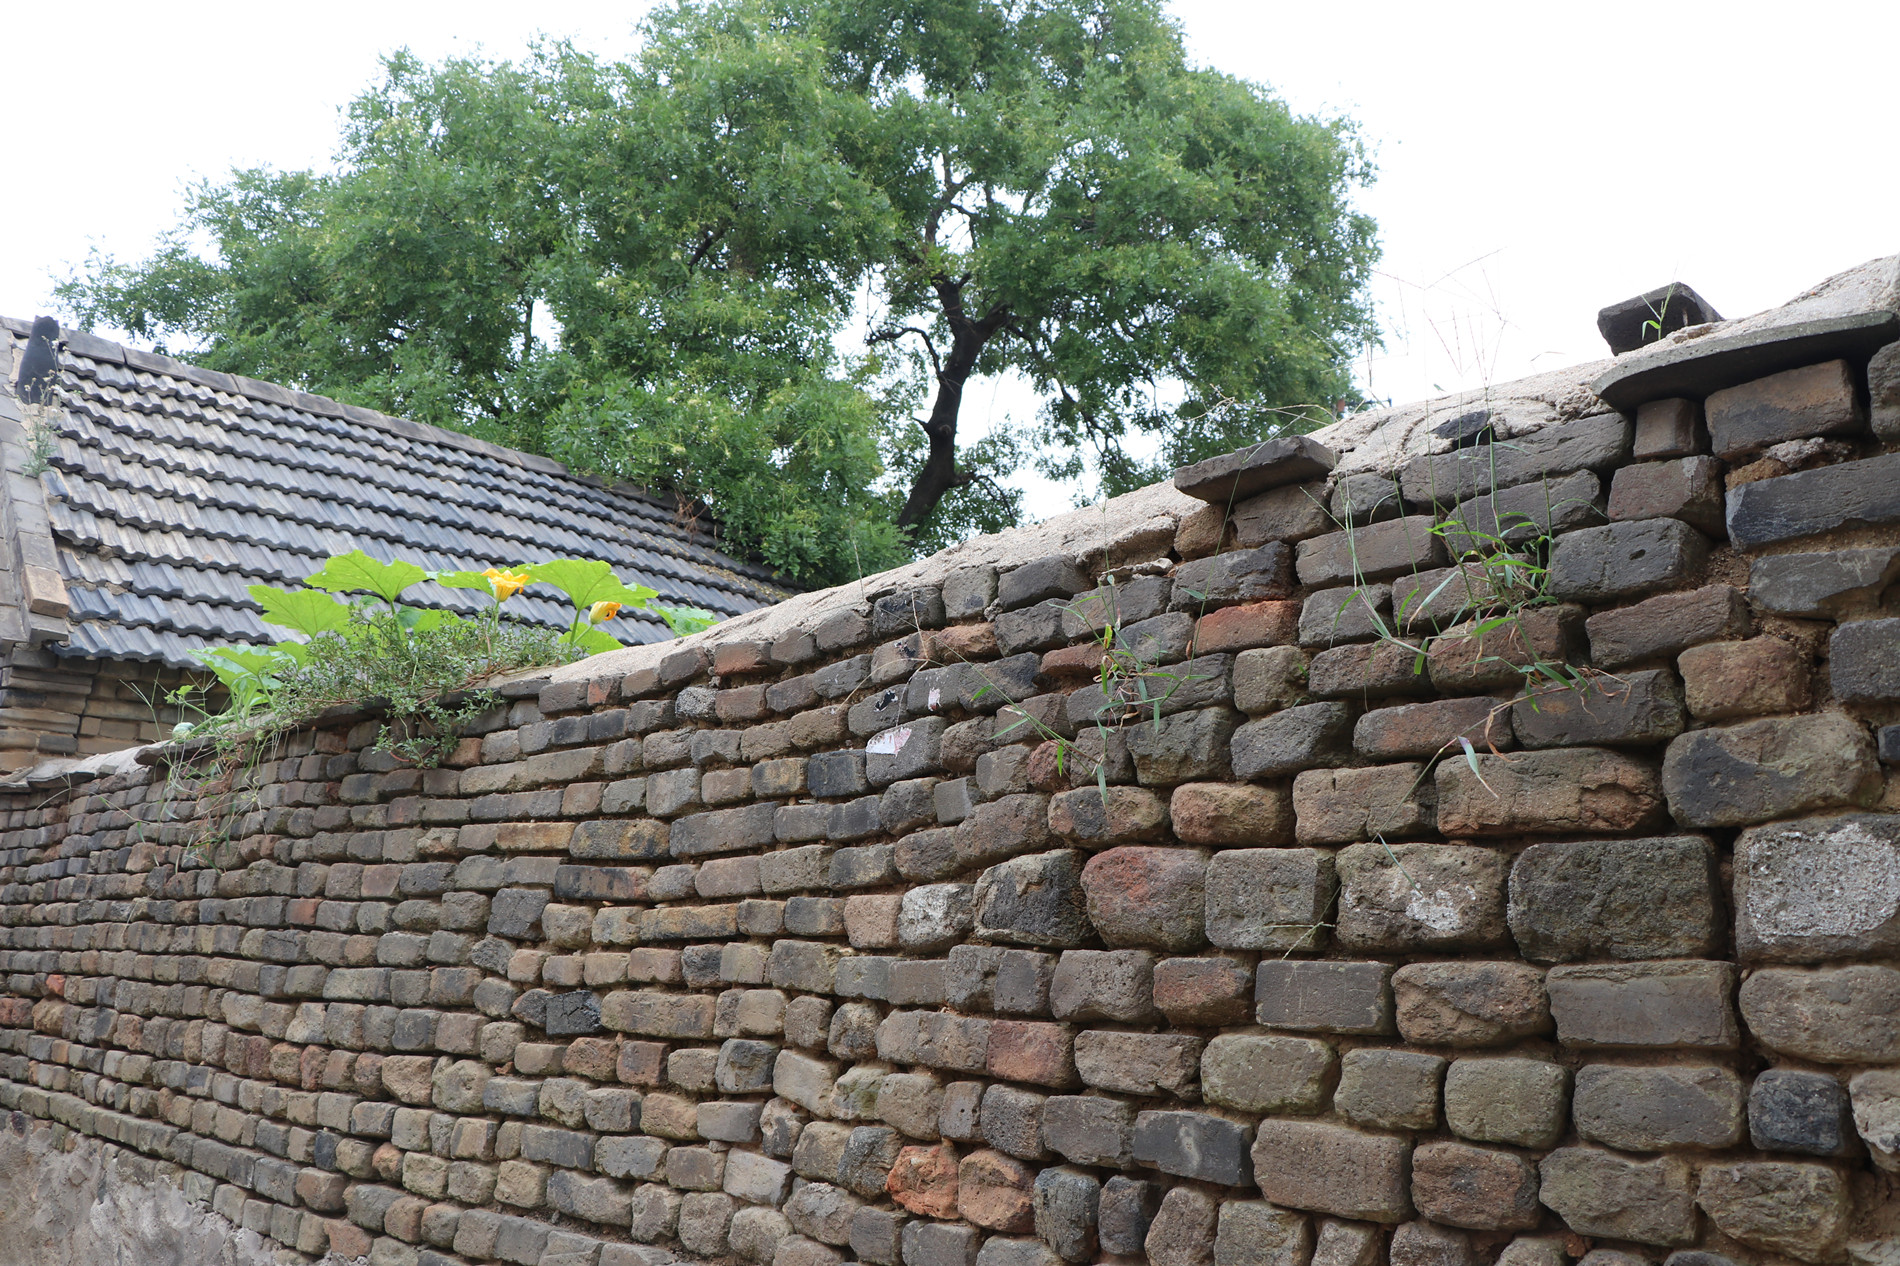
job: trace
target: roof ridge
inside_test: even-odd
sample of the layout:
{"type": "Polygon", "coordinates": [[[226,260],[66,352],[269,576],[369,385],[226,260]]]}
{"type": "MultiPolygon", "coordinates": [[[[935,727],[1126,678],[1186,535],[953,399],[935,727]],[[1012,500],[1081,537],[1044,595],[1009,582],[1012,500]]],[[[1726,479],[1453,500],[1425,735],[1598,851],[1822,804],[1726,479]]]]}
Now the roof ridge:
{"type": "MultiPolygon", "coordinates": [[[[92,360],[174,377],[212,389],[263,400],[318,415],[376,427],[407,439],[440,443],[547,474],[556,475],[650,502],[666,511],[677,508],[652,489],[624,482],[610,484],[596,476],[584,474],[555,459],[493,443],[468,434],[350,404],[264,380],[212,370],[159,353],[139,349],[61,324],[61,341],[67,351],[92,360]]],[[[30,335],[32,322],[0,315],[0,327],[24,338],[30,335]]]]}

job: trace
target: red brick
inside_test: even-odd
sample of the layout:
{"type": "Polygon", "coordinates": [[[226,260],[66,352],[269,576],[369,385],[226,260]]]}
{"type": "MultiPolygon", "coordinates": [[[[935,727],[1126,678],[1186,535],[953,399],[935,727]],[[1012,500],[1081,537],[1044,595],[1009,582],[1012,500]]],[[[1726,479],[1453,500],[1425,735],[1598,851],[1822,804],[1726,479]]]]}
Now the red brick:
{"type": "Polygon", "coordinates": [[[989,1230],[1017,1234],[1030,1233],[1034,1227],[1032,1196],[1035,1172],[1020,1162],[997,1151],[984,1149],[965,1157],[959,1167],[957,1186],[957,1210],[964,1219],[989,1230]]]}
{"type": "Polygon", "coordinates": [[[1048,1022],[997,1020],[991,1023],[986,1066],[990,1075],[1004,1079],[1061,1088],[1075,1085],[1077,1080],[1073,1057],[1073,1034],[1065,1026],[1048,1022]]]}
{"type": "Polygon", "coordinates": [[[932,1218],[947,1219],[957,1216],[959,1196],[959,1166],[954,1148],[947,1143],[934,1146],[906,1146],[899,1152],[886,1184],[886,1189],[896,1204],[913,1213],[932,1218]]]}
{"type": "Polygon", "coordinates": [[[1294,599],[1253,603],[1220,609],[1202,616],[1196,623],[1192,654],[1201,655],[1297,643],[1299,617],[1302,604],[1294,599]]]}

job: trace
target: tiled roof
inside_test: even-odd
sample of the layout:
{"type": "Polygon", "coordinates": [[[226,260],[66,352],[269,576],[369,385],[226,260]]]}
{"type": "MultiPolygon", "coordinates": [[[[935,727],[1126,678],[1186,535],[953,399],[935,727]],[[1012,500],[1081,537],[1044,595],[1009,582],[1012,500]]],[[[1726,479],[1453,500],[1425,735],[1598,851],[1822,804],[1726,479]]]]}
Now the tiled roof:
{"type": "MultiPolygon", "coordinates": [[[[300,582],[332,554],[359,548],[380,559],[403,557],[429,570],[476,569],[566,557],[608,560],[624,581],[651,586],[667,604],[704,607],[724,618],[774,603],[788,591],[768,569],[729,557],[711,546],[704,523],[687,523],[669,500],[574,474],[553,461],[270,384],[210,371],[67,330],[60,350],[51,418],[57,431],[39,485],[69,605],[67,637],[51,636],[60,655],[192,664],[191,651],[207,645],[275,640],[282,633],[262,624],[246,586],[300,582]]],[[[7,384],[28,340],[29,325],[0,319],[0,417],[19,414],[7,384]]],[[[671,636],[658,618],[635,611],[604,627],[624,643],[654,642],[671,636]]],[[[486,596],[424,584],[410,595],[424,605],[471,611],[487,607],[486,596]]],[[[567,608],[534,592],[510,601],[509,615],[564,624],[567,608]]],[[[28,617],[38,639],[49,637],[44,619],[28,617]]]]}

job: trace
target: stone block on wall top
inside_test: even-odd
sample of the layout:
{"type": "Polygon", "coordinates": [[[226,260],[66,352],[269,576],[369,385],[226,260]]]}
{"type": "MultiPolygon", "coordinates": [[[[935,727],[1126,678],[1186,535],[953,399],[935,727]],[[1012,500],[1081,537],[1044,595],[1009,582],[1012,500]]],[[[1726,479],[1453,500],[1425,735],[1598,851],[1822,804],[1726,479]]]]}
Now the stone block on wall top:
{"type": "Polygon", "coordinates": [[[1747,483],[1729,492],[1727,517],[1730,539],[1739,550],[1755,550],[1767,545],[1851,528],[1880,526],[1900,521],[1900,453],[1891,453],[1856,461],[1840,463],[1747,483]]]}
{"type": "Polygon", "coordinates": [[[1547,582],[1548,593],[1562,600],[1603,604],[1679,586],[1695,579],[1707,562],[1709,540],[1680,519],[1664,518],[1622,522],[1570,532],[1558,538],[1551,552],[1547,582]]]}
{"type": "Polygon", "coordinates": [[[1787,370],[1712,393],[1703,403],[1714,455],[1731,463],[1783,441],[1819,436],[1858,434],[1866,429],[1866,412],[1853,368],[1842,359],[1787,370]]]}
{"type": "Polygon", "coordinates": [[[1205,502],[1227,505],[1242,501],[1271,489],[1323,477],[1332,470],[1338,458],[1329,449],[1306,436],[1288,436],[1271,439],[1176,470],[1173,477],[1174,486],[1182,492],[1205,502]]]}

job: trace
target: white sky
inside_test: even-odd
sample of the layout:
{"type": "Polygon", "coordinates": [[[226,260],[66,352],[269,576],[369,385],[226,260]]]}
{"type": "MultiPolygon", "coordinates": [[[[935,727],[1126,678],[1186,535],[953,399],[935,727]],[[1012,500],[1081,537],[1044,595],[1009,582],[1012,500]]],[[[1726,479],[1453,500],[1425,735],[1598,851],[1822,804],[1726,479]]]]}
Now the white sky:
{"type": "MultiPolygon", "coordinates": [[[[1643,5],[1173,1],[1197,60],[1272,86],[1298,110],[1351,114],[1375,150],[1381,176],[1361,202],[1379,222],[1385,253],[1376,293],[1387,346],[1360,370],[1370,394],[1401,401],[1520,376],[1605,354],[1593,324],[1597,308],[1671,280],[1685,280],[1729,317],[1776,305],[1832,273],[1900,249],[1900,165],[1890,155],[1896,114],[1891,59],[1900,38],[1900,4],[1815,0],[1797,7],[1754,0],[1643,5]]],[[[632,51],[632,26],[650,1],[525,6],[518,3],[333,0],[320,6],[196,3],[161,6],[100,1],[79,13],[54,4],[9,9],[1,58],[12,126],[0,187],[0,312],[25,318],[50,309],[50,287],[94,247],[136,259],[176,217],[186,182],[242,165],[311,166],[329,159],[343,104],[376,76],[378,54],[406,45],[426,58],[476,51],[513,57],[538,33],[564,36],[611,56],[632,51]]],[[[1007,382],[965,394],[966,436],[1014,410],[1025,419],[1035,404],[1007,382]]],[[[1033,514],[1065,509],[1074,491],[1025,478],[1033,514]]]]}

